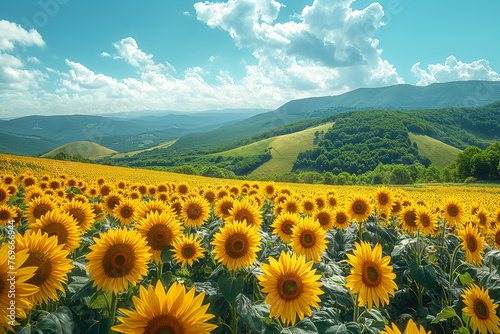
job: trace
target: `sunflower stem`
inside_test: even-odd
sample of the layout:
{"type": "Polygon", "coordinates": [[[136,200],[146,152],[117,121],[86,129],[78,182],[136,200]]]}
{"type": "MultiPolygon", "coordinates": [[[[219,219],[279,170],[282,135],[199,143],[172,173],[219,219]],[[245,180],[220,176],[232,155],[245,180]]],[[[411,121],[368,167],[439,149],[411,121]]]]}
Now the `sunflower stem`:
{"type": "Polygon", "coordinates": [[[356,293],[354,299],[353,298],[354,304],[353,321],[357,323],[359,319],[359,308],[358,299],[359,293],[356,293]]]}
{"type": "Polygon", "coordinates": [[[161,279],[161,277],[163,273],[163,263],[161,263],[157,265],[157,281],[160,281],[161,279]]]}
{"type": "MultiPolygon", "coordinates": [[[[458,256],[458,252],[461,246],[459,245],[454,249],[450,262],[449,280],[450,286],[452,283],[453,279],[453,275],[455,271],[454,265],[455,266],[456,257],[458,256]]],[[[448,300],[451,300],[451,291],[449,291],[448,294],[448,300]]]]}
{"type": "Polygon", "coordinates": [[[231,330],[233,334],[237,334],[238,332],[238,327],[239,319],[237,315],[236,311],[233,305],[231,304],[230,303],[230,308],[232,317],[231,326],[231,330]]]}
{"type": "MultiPolygon", "coordinates": [[[[116,316],[118,300],[118,294],[116,293],[112,293],[111,296],[112,297],[109,312],[111,320],[111,325],[114,326],[116,320],[116,316]]],[[[111,329],[109,333],[112,333],[111,329]]]]}

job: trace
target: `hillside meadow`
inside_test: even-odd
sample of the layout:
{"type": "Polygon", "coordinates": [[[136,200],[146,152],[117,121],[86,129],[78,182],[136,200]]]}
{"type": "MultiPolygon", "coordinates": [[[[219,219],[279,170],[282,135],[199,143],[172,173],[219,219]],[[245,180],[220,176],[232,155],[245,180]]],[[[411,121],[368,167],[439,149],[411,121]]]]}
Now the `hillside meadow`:
{"type": "Polygon", "coordinates": [[[387,187],[311,185],[219,179],[146,170],[23,157],[0,154],[0,333],[308,333],[497,333],[500,326],[497,310],[500,297],[500,187],[496,185],[423,185],[387,187]]]}

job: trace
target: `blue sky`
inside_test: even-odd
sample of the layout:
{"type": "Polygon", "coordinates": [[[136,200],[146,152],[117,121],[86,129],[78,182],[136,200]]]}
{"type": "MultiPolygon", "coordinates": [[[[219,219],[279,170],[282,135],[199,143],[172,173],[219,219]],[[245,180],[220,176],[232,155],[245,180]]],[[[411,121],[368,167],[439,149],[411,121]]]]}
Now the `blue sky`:
{"type": "Polygon", "coordinates": [[[291,99],[338,94],[361,87],[376,87],[402,83],[422,85],[459,80],[500,80],[500,23],[496,16],[500,11],[500,0],[458,0],[454,1],[408,0],[308,0],[229,0],[223,1],[153,0],[136,1],[126,0],[38,0],[2,0],[0,4],[0,118],[36,114],[100,113],[134,110],[198,110],[251,107],[274,109],[291,99]]]}

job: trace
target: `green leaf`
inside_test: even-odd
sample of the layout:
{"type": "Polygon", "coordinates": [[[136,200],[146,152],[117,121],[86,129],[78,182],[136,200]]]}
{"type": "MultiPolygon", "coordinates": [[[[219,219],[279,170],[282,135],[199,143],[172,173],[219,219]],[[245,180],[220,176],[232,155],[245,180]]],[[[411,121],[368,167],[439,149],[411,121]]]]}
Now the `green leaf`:
{"type": "Polygon", "coordinates": [[[168,271],[163,273],[162,274],[160,278],[160,279],[165,289],[168,289],[173,280],[173,275],[171,271],[168,271]]]}
{"type": "Polygon", "coordinates": [[[355,322],[350,322],[346,324],[347,329],[348,333],[349,334],[360,334],[361,332],[361,328],[359,324],[355,322]]]}
{"type": "Polygon", "coordinates": [[[163,248],[161,252],[161,259],[162,263],[166,263],[171,261],[172,259],[173,254],[172,253],[173,247],[171,246],[167,246],[163,248]]]}
{"type": "Polygon", "coordinates": [[[96,288],[93,285],[93,281],[90,281],[88,278],[84,277],[79,278],[76,276],[72,277],[73,281],[68,287],[68,292],[75,292],[73,296],[71,296],[71,301],[73,302],[80,299],[91,296],[96,292],[96,288]]]}
{"type": "Polygon", "coordinates": [[[280,334],[318,334],[317,328],[316,327],[310,319],[306,318],[305,318],[294,326],[283,330],[280,334]]]}
{"type": "Polygon", "coordinates": [[[105,334],[109,333],[111,326],[111,319],[109,318],[104,318],[99,321],[94,323],[93,325],[89,327],[85,334],[105,334]]]}
{"type": "Polygon", "coordinates": [[[239,277],[238,278],[232,277],[227,273],[221,276],[218,281],[218,286],[223,296],[229,303],[233,303],[237,295],[242,292],[244,283],[243,278],[239,277]]]}
{"type": "Polygon", "coordinates": [[[73,330],[74,323],[73,322],[73,317],[70,309],[64,306],[60,306],[55,313],[42,313],[38,316],[37,323],[37,327],[45,334],[49,333],[60,334],[71,334],[73,330]]]}
{"type": "Polygon", "coordinates": [[[235,308],[238,315],[240,316],[241,320],[246,323],[248,327],[257,331],[257,332],[261,332],[266,326],[262,319],[263,315],[260,313],[258,308],[252,305],[252,303],[244,294],[239,294],[235,299],[235,308]]]}
{"type": "Polygon", "coordinates": [[[27,326],[23,328],[22,329],[22,330],[15,333],[22,334],[43,334],[43,332],[39,329],[35,327],[31,326],[27,326]]]}
{"type": "Polygon", "coordinates": [[[442,320],[457,316],[457,314],[454,308],[449,306],[448,306],[441,311],[431,323],[437,323],[442,320]]]}
{"type": "Polygon", "coordinates": [[[108,308],[111,301],[111,292],[105,291],[99,291],[92,295],[91,297],[88,306],[93,309],[97,309],[108,308]]]}
{"type": "Polygon", "coordinates": [[[335,325],[326,330],[324,334],[346,334],[348,333],[346,325],[342,324],[340,325],[335,325]]]}
{"type": "Polygon", "coordinates": [[[461,334],[470,334],[470,332],[467,328],[463,327],[462,326],[459,330],[455,330],[454,333],[461,334]]]}
{"type": "Polygon", "coordinates": [[[424,287],[431,290],[436,283],[436,271],[432,265],[428,265],[422,266],[416,263],[417,262],[412,262],[410,269],[410,273],[414,280],[420,284],[424,287]]]}
{"type": "Polygon", "coordinates": [[[465,273],[458,276],[460,281],[464,286],[468,286],[474,283],[474,280],[468,272],[465,272],[465,273]]]}

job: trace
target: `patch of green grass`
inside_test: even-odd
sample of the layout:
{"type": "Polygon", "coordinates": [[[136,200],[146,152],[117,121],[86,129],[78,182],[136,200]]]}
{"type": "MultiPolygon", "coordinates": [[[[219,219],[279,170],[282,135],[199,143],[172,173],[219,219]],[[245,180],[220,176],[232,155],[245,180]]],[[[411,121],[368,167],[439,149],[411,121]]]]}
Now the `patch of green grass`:
{"type": "Polygon", "coordinates": [[[456,159],[461,150],[457,148],[444,143],[428,136],[422,135],[417,135],[410,132],[409,137],[412,143],[416,143],[418,148],[418,153],[423,156],[427,157],[436,167],[441,168],[451,165],[456,159]]]}
{"type": "Polygon", "coordinates": [[[274,137],[266,139],[257,142],[233,149],[224,152],[212,154],[208,156],[238,157],[242,156],[243,157],[256,156],[254,155],[264,154],[270,146],[270,144],[277,138],[274,137]]]}
{"type": "Polygon", "coordinates": [[[317,131],[327,131],[333,124],[329,123],[301,131],[285,135],[274,137],[269,145],[272,156],[272,159],[255,169],[249,176],[254,177],[258,177],[270,174],[283,174],[291,172],[295,161],[300,152],[311,149],[315,147],[314,140],[314,133],[317,131]]]}

